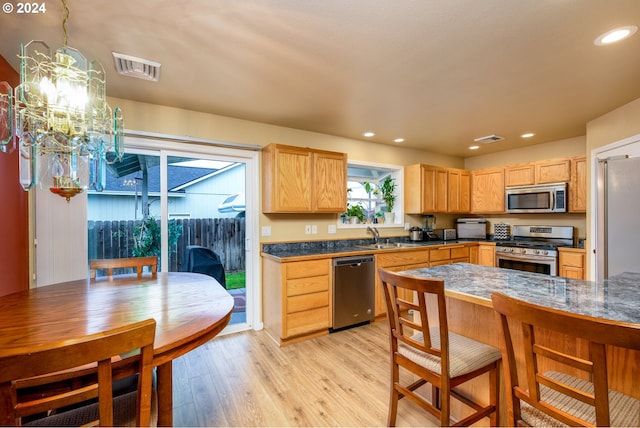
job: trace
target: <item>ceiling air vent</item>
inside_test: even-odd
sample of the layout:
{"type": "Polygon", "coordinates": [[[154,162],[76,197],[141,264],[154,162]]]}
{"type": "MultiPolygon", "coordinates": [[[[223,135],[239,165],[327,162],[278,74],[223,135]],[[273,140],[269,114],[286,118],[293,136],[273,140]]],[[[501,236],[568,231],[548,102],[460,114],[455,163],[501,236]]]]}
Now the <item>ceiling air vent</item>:
{"type": "Polygon", "coordinates": [[[158,81],[160,76],[160,68],[161,64],[156,62],[151,61],[135,57],[112,52],[114,59],[115,67],[118,73],[123,75],[142,79],[152,81],[158,81]]]}
{"type": "Polygon", "coordinates": [[[474,139],[475,142],[483,143],[486,144],[501,141],[505,138],[500,136],[493,134],[492,135],[481,137],[474,139]]]}

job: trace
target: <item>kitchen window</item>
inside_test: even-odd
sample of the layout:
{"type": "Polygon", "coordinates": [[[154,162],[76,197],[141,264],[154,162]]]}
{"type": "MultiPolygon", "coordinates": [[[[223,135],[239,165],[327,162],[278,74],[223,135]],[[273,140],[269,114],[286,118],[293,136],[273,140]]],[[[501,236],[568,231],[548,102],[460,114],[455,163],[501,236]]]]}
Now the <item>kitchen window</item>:
{"type": "Polygon", "coordinates": [[[403,168],[398,166],[378,164],[353,161],[349,161],[348,165],[347,194],[347,203],[348,211],[340,215],[338,219],[338,228],[364,228],[371,224],[376,224],[376,227],[397,227],[403,224],[404,219],[403,206],[403,168]],[[393,223],[383,221],[387,206],[378,190],[381,184],[390,177],[395,185],[395,200],[393,208],[394,218],[393,223]]]}

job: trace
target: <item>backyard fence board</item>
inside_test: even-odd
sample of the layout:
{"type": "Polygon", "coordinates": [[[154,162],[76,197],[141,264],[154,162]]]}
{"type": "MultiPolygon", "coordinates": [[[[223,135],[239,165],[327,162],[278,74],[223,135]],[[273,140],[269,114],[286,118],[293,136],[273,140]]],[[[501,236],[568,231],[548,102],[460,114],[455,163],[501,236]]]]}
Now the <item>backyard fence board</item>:
{"type": "MultiPolygon", "coordinates": [[[[245,218],[206,218],[204,219],[179,219],[173,220],[182,230],[175,245],[169,249],[169,271],[182,271],[185,249],[188,245],[199,245],[210,249],[220,256],[226,272],[245,271],[245,218]]],[[[134,240],[134,229],[141,224],[141,220],[135,221],[130,220],[126,221],[88,221],[88,251],[89,259],[98,258],[121,258],[133,256],[134,240]]]]}

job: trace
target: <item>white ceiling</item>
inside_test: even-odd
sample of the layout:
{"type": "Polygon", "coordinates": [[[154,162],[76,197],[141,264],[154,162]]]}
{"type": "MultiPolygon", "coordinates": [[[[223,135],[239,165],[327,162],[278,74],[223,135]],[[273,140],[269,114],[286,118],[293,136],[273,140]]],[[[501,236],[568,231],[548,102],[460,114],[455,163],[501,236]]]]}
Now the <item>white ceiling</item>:
{"type": "MultiPolygon", "coordinates": [[[[107,71],[107,95],[364,140],[363,131],[375,131],[374,141],[391,145],[398,136],[406,139],[402,146],[465,157],[585,135],[585,123],[640,96],[640,33],[616,45],[598,48],[592,43],[597,36],[617,26],[640,25],[640,0],[129,0],[69,0],[68,45],[101,62],[107,71]],[[112,51],[162,63],[159,82],[155,83],[115,74],[112,51]],[[468,150],[474,138],[492,134],[503,136],[505,141],[483,146],[478,152],[468,150]],[[537,133],[530,141],[518,137],[525,132],[537,133]]],[[[0,23],[0,53],[18,70],[20,44],[39,38],[54,48],[62,46],[62,6],[53,0],[47,0],[45,14],[3,13],[0,23]]]]}

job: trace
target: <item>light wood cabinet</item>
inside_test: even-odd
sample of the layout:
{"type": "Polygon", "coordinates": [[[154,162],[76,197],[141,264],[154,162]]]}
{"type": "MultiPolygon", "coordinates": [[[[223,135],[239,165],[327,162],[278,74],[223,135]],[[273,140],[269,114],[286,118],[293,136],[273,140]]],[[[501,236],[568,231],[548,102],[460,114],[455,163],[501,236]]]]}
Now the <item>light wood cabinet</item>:
{"type": "Polygon", "coordinates": [[[347,189],[347,155],[343,153],[328,152],[322,151],[313,151],[313,157],[314,173],[312,207],[312,212],[336,212],[340,213],[346,211],[347,189]]]}
{"type": "MultiPolygon", "coordinates": [[[[424,248],[424,250],[390,252],[386,252],[375,255],[375,280],[376,284],[375,293],[375,316],[386,315],[386,305],[384,301],[384,295],[381,282],[378,273],[378,268],[383,268],[395,272],[425,267],[429,267],[429,254],[430,250],[424,248]]],[[[404,296],[404,298],[412,300],[411,296],[404,296]]]]}
{"type": "Polygon", "coordinates": [[[586,253],[584,249],[559,247],[558,252],[559,250],[559,276],[576,279],[585,279],[586,253]]]}
{"type": "Polygon", "coordinates": [[[491,244],[486,244],[480,243],[478,246],[478,264],[484,266],[495,267],[495,243],[491,244]]]}
{"type": "Polygon", "coordinates": [[[571,179],[571,161],[567,158],[556,159],[539,161],[522,164],[510,165],[505,168],[505,187],[552,183],[561,182],[569,182],[571,179]]]}
{"type": "Polygon", "coordinates": [[[347,167],[347,155],[343,153],[331,152],[277,144],[270,144],[262,150],[263,174],[263,213],[305,213],[328,212],[340,213],[346,211],[347,167]]]}
{"type": "Polygon", "coordinates": [[[495,248],[496,246],[494,242],[480,242],[476,245],[471,246],[470,251],[470,263],[486,266],[493,267],[495,266],[495,248]]]}
{"type": "Polygon", "coordinates": [[[470,209],[470,172],[462,169],[446,168],[421,164],[406,166],[404,170],[405,192],[405,213],[410,214],[441,213],[468,213],[470,209]]]}
{"type": "Polygon", "coordinates": [[[447,212],[452,213],[469,213],[471,208],[471,175],[469,171],[458,169],[447,169],[447,187],[448,191],[447,202],[447,212]]]}
{"type": "Polygon", "coordinates": [[[561,182],[569,182],[571,179],[571,164],[570,159],[558,159],[535,162],[535,178],[536,184],[541,184],[561,182]]]}
{"type": "Polygon", "coordinates": [[[471,213],[501,213],[505,212],[504,168],[491,168],[485,169],[475,170],[471,172],[471,213]]]}
{"type": "Polygon", "coordinates": [[[512,165],[505,167],[505,186],[518,186],[531,185],[535,184],[535,166],[531,163],[524,164],[512,165]]]}
{"type": "Polygon", "coordinates": [[[264,297],[263,314],[265,330],[280,344],[295,340],[297,337],[327,332],[331,322],[331,314],[330,309],[332,276],[331,271],[331,259],[322,259],[281,263],[268,258],[263,258],[263,279],[264,297]]]}
{"type": "Polygon", "coordinates": [[[429,253],[429,264],[431,267],[441,265],[460,262],[469,263],[470,261],[470,245],[460,244],[461,245],[452,244],[444,246],[431,247],[429,253]]]}
{"type": "Polygon", "coordinates": [[[447,169],[429,165],[419,164],[404,167],[404,179],[405,213],[410,214],[439,213],[447,211],[447,169]]]}
{"type": "Polygon", "coordinates": [[[571,180],[569,184],[569,212],[586,212],[587,200],[586,156],[581,156],[579,157],[575,157],[571,159],[571,180]]]}

